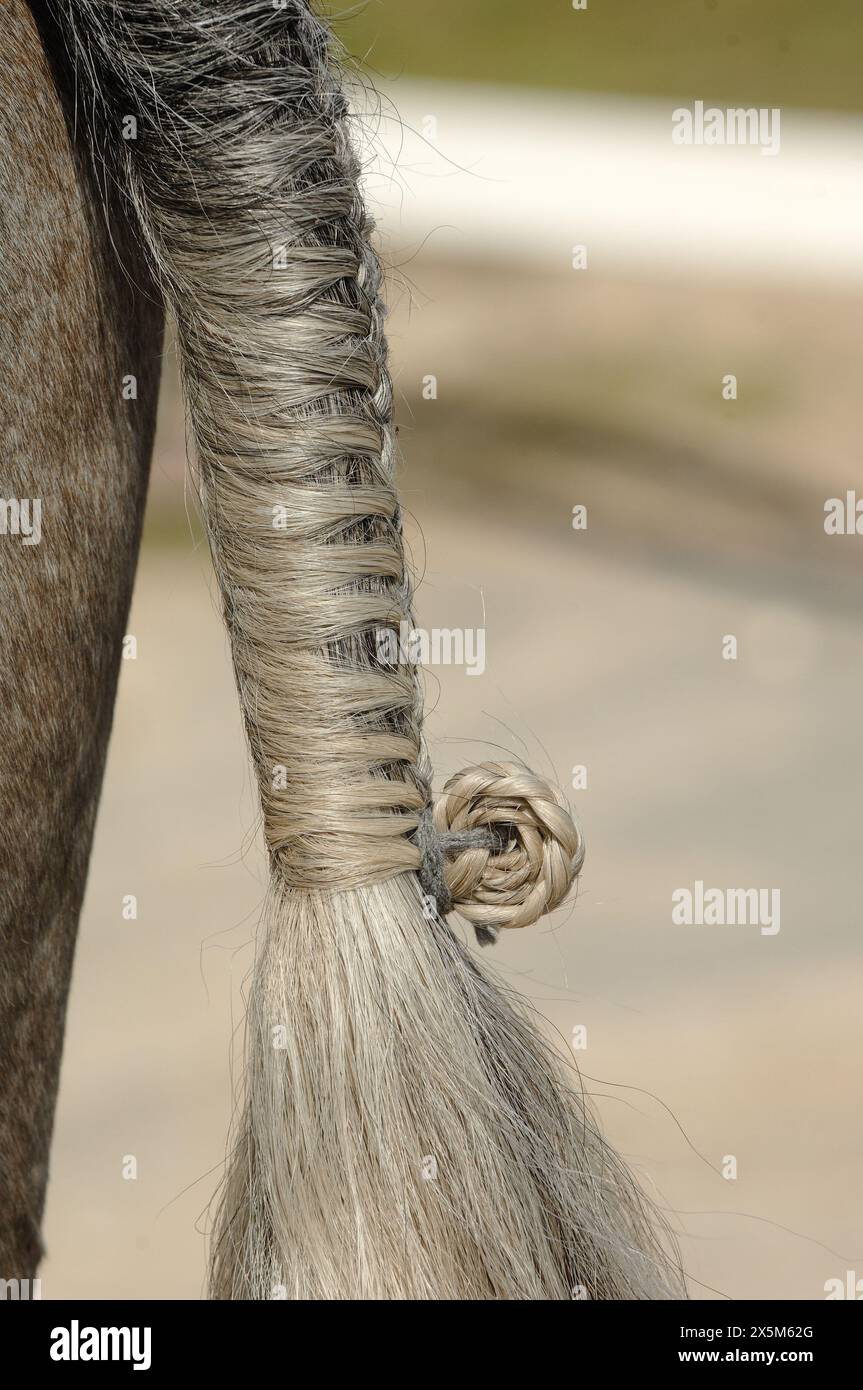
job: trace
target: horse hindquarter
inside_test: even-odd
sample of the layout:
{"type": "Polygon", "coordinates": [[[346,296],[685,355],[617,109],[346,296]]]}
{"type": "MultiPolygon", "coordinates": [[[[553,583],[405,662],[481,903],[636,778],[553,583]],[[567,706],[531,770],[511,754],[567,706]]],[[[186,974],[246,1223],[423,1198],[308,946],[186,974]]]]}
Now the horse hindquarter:
{"type": "Polygon", "coordinates": [[[0,692],[0,1279],[30,1278],[41,1255],[40,1227],[76,928],[81,906],[139,541],[157,398],[163,315],[139,251],[116,209],[109,232],[82,132],[76,132],[75,93],[49,20],[21,0],[3,0],[0,39],[0,692]]]}

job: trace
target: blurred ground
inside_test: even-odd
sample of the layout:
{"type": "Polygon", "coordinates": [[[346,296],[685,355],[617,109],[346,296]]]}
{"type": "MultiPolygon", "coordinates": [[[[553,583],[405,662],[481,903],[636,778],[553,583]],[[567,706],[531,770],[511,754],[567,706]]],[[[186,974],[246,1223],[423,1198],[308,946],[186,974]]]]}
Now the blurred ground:
{"type": "MultiPolygon", "coordinates": [[[[823,502],[859,482],[859,295],[491,270],[419,259],[403,269],[391,325],[406,498],[425,626],[486,626],[487,666],[480,678],[446,667],[429,672],[429,733],[438,774],[503,747],[568,784],[572,765],[587,764],[588,788],[574,796],[589,842],[578,906],[537,931],[509,934],[483,961],[532,998],[566,1045],[576,1024],[587,1026],[588,1049],[577,1058],[612,1136],[675,1217],[694,1296],[821,1298],[824,1281],[863,1267],[863,1214],[858,1191],[863,1142],[859,1097],[863,963],[859,926],[862,646],[860,539],[823,535],[823,502]],[[782,930],[671,926],[670,893],[700,878],[710,885],[780,887],[782,930]],[[739,636],[738,662],[720,660],[721,639],[739,636]],[[739,400],[721,400],[724,373],[738,375],[739,400]],[[588,531],[571,530],[574,504],[588,506],[588,531]],[[726,1155],[737,1156],[737,1181],[717,1175],[726,1155]],[[437,400],[423,400],[421,381],[437,376],[437,400]]],[[[138,637],[138,660],[125,664],[76,966],[49,1192],[44,1296],[199,1297],[205,1246],[197,1228],[217,1175],[232,1098],[228,1059],[263,881],[254,808],[229,664],[207,559],[184,518],[181,419],[172,377],[167,376],[146,538],[129,631],[138,637]],[[138,921],[123,920],[122,897],[138,895],[138,921]],[[138,1157],[137,1181],[122,1179],[124,1155],[138,1157]]]]}

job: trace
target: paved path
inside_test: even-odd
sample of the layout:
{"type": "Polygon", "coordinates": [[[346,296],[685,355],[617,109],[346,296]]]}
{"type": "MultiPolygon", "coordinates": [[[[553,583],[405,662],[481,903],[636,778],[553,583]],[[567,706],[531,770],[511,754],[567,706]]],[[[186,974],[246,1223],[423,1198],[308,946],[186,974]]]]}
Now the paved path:
{"type": "Polygon", "coordinates": [[[586,244],[590,266],[603,274],[616,265],[681,269],[703,275],[754,275],[797,283],[814,278],[843,283],[863,280],[863,118],[825,116],[787,108],[780,112],[778,154],[763,154],[757,145],[673,145],[672,112],[684,103],[563,94],[406,80],[382,86],[378,104],[363,98],[368,186],[390,244],[402,253],[430,239],[437,255],[522,259],[550,266],[569,266],[573,244],[586,244]]]}

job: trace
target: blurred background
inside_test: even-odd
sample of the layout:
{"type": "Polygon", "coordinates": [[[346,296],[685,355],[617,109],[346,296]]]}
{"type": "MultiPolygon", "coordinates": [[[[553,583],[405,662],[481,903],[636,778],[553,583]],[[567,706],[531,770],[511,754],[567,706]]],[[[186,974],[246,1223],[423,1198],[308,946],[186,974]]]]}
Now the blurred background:
{"type": "MultiPolygon", "coordinates": [[[[664,4],[559,0],[378,0],[336,20],[339,35],[366,72],[354,98],[367,187],[387,265],[404,493],[423,627],[485,629],[485,672],[435,665],[428,670],[428,735],[439,778],[475,757],[515,753],[569,788],[589,843],[577,905],[530,932],[508,934],[482,961],[533,1000],[563,1049],[571,1048],[608,1130],[678,1230],[693,1297],[821,1299],[826,1280],[863,1277],[860,882],[863,685],[860,537],[824,534],[824,502],[860,489],[860,327],[863,308],[863,14],[855,0],[664,0],[664,4]],[[699,880],[708,886],[780,889],[781,931],[672,924],[671,893],[699,880]],[[696,103],[781,110],[781,148],[673,146],[672,111],[696,103]],[[572,529],[574,507],[586,507],[587,529],[572,529]],[[727,636],[737,637],[737,660],[722,659],[727,636]]],[[[143,551],[130,624],[138,659],[125,662],[76,965],[49,1191],[43,1297],[199,1297],[203,1288],[208,1202],[218,1178],[236,1079],[229,1063],[265,880],[254,799],[209,560],[185,481],[184,420],[169,349],[143,551]],[[137,919],[123,917],[125,896],[136,895],[137,919]]]]}

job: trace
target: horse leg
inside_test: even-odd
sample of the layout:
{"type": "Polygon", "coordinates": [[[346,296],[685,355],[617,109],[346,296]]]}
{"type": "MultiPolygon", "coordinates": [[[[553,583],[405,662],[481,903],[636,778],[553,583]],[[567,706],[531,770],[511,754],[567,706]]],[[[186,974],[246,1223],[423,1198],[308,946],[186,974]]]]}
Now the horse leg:
{"type": "Polygon", "coordinates": [[[41,1255],[40,1229],[70,976],[139,541],[157,399],[162,315],[144,264],[117,209],[107,208],[75,131],[74,92],[65,77],[60,47],[48,21],[22,0],[5,0],[0,45],[0,539],[0,1279],[31,1278],[41,1255]]]}

